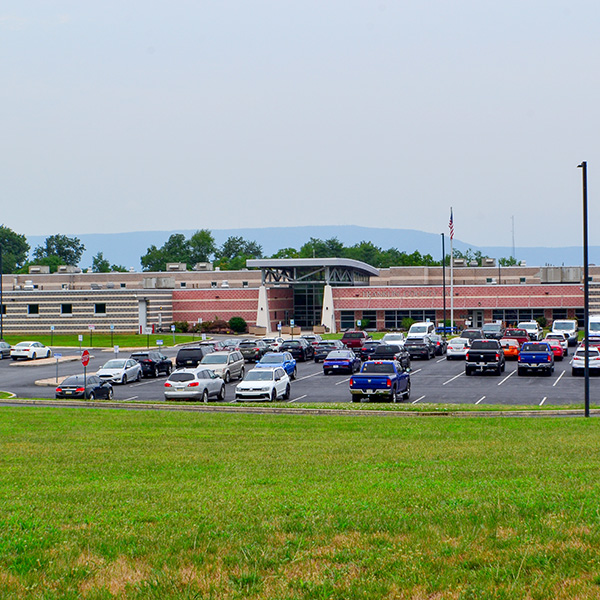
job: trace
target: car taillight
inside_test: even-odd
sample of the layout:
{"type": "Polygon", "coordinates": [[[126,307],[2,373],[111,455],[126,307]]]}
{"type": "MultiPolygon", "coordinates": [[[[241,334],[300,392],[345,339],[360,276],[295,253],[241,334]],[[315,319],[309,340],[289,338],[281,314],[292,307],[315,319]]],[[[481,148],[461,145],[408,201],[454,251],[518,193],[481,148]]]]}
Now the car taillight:
{"type": "Polygon", "coordinates": [[[353,386],[354,383],[353,378],[350,378],[350,380],[349,385],[352,386],[353,386]]]}
{"type": "Polygon", "coordinates": [[[165,382],[164,385],[164,387],[172,387],[172,384],[168,382],[165,382]]]}
{"type": "Polygon", "coordinates": [[[256,352],[260,352],[260,347],[259,349],[258,347],[254,349],[256,352]]]}
{"type": "Polygon", "coordinates": [[[192,382],[187,385],[187,387],[195,387],[199,386],[199,382],[195,381],[196,382],[192,382]]]}
{"type": "Polygon", "coordinates": [[[467,352],[466,356],[466,360],[469,361],[470,359],[469,353],[467,352]]]}
{"type": "Polygon", "coordinates": [[[77,387],[75,391],[79,393],[80,393],[84,392],[84,388],[82,387],[77,387]]]}
{"type": "Polygon", "coordinates": [[[57,386],[56,391],[57,393],[61,393],[62,392],[62,388],[58,387],[57,386]]]}
{"type": "Polygon", "coordinates": [[[499,361],[500,357],[499,353],[496,353],[495,358],[496,361],[499,361]]]}
{"type": "Polygon", "coordinates": [[[389,378],[388,377],[386,381],[386,385],[389,389],[391,386],[391,379],[389,378]]]}

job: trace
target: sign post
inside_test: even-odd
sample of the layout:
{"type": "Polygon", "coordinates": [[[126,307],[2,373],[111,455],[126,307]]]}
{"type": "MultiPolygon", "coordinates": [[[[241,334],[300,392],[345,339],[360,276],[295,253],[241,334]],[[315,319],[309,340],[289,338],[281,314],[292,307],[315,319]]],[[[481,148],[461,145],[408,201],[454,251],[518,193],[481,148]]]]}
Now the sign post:
{"type": "Polygon", "coordinates": [[[90,325],[88,326],[90,333],[90,347],[93,347],[93,331],[95,330],[95,326],[94,325],[90,325]]]}
{"type": "Polygon", "coordinates": [[[119,350],[119,345],[115,345],[114,348],[115,358],[118,358],[119,350]]]}
{"type": "Polygon", "coordinates": [[[58,384],[58,368],[59,358],[63,357],[61,353],[55,353],[54,355],[56,359],[56,384],[58,384]]]}
{"type": "Polygon", "coordinates": [[[78,339],[80,347],[80,356],[82,353],[82,346],[83,336],[84,335],[80,334],[78,335],[78,339]]]}
{"type": "Polygon", "coordinates": [[[171,330],[173,337],[173,344],[175,347],[175,325],[171,325],[171,330]]]}
{"type": "Polygon", "coordinates": [[[110,325],[111,341],[111,346],[113,346],[113,339],[114,331],[115,327],[114,324],[112,324],[110,325]]]}
{"type": "Polygon", "coordinates": [[[84,368],[84,399],[86,398],[87,384],[87,367],[89,363],[90,357],[89,350],[84,350],[81,356],[81,361],[84,368]]]}
{"type": "Polygon", "coordinates": [[[51,327],[50,325],[51,339],[51,343],[50,345],[52,348],[53,344],[53,336],[55,328],[53,324],[51,327]]]}
{"type": "Polygon", "coordinates": [[[294,332],[295,320],[294,319],[290,319],[291,335],[291,336],[292,341],[294,336],[294,332]]]}

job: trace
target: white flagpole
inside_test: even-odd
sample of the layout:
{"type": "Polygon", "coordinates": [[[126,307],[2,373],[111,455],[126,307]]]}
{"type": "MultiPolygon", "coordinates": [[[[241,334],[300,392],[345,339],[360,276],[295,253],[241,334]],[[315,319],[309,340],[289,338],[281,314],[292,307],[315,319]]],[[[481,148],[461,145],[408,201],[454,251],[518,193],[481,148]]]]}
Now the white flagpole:
{"type": "Polygon", "coordinates": [[[450,322],[451,332],[454,325],[454,297],[453,286],[454,282],[453,271],[453,211],[451,206],[451,226],[452,228],[450,238],[450,293],[451,297],[450,308],[450,322]]]}

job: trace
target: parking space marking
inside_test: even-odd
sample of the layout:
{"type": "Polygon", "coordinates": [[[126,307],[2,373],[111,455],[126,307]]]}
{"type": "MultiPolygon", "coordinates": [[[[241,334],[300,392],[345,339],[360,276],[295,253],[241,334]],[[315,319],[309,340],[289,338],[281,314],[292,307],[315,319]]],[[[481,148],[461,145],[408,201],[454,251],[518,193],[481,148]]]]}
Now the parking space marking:
{"type": "Polygon", "coordinates": [[[413,401],[412,404],[415,404],[426,397],[425,395],[422,396],[413,401]]]}
{"type": "Polygon", "coordinates": [[[485,395],[483,396],[479,399],[479,400],[475,402],[476,405],[482,402],[486,397],[485,395]]]}
{"type": "Polygon", "coordinates": [[[542,406],[546,400],[547,398],[548,397],[544,397],[541,401],[539,405],[540,406],[542,406]]]}
{"type": "Polygon", "coordinates": [[[500,386],[501,385],[513,375],[517,371],[513,371],[508,375],[501,381],[496,385],[500,386]]]}
{"type": "Polygon", "coordinates": [[[298,378],[294,381],[301,381],[318,375],[322,375],[323,373],[320,371],[317,372],[300,378],[298,378]]]}
{"type": "Polygon", "coordinates": [[[448,380],[441,385],[445,385],[453,381],[464,374],[463,372],[462,372],[457,375],[453,377],[449,380],[448,380]]]}
{"type": "Polygon", "coordinates": [[[134,396],[127,398],[123,399],[123,401],[128,401],[133,400],[138,398],[138,396],[134,396]]]}
{"type": "Polygon", "coordinates": [[[308,396],[307,395],[307,394],[300,396],[289,401],[287,402],[290,403],[291,403],[302,399],[308,396]]]}
{"type": "Polygon", "coordinates": [[[556,386],[565,373],[567,371],[563,371],[556,380],[553,385],[553,387],[556,386]]]}
{"type": "Polygon", "coordinates": [[[445,356],[444,358],[442,358],[436,361],[436,364],[441,362],[445,360],[446,360],[445,356]]]}
{"type": "Polygon", "coordinates": [[[412,371],[411,370],[411,375],[413,375],[423,370],[420,367],[419,369],[412,371]]]}
{"type": "Polygon", "coordinates": [[[142,382],[131,384],[131,387],[135,387],[140,386],[151,384],[155,382],[155,380],[151,380],[151,381],[142,382]]]}
{"type": "Polygon", "coordinates": [[[336,383],[335,385],[340,385],[344,383],[346,383],[350,381],[350,376],[349,378],[342,380],[336,383]]]}

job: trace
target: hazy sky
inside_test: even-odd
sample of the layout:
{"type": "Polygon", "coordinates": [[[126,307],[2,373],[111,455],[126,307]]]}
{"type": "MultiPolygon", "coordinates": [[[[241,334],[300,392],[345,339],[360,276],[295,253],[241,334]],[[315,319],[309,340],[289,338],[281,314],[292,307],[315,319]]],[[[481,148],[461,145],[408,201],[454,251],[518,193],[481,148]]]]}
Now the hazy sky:
{"type": "Polygon", "coordinates": [[[5,0],[0,6],[0,107],[0,166],[1,222],[24,234],[97,233],[143,230],[344,224],[417,229],[434,233],[447,232],[450,206],[454,206],[455,236],[476,245],[511,245],[511,215],[515,217],[515,244],[560,246],[581,244],[581,160],[589,161],[590,244],[599,244],[597,197],[600,162],[600,6],[597,0],[515,0],[311,1],[121,1],[84,2],[5,0]]]}

